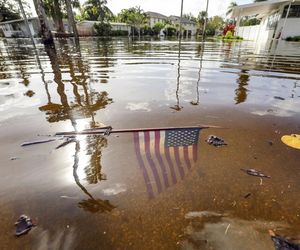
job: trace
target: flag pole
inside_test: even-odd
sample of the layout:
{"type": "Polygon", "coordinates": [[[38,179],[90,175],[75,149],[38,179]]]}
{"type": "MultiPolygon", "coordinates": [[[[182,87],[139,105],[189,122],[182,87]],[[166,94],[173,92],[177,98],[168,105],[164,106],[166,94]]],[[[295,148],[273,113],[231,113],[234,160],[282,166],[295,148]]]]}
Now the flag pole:
{"type": "Polygon", "coordinates": [[[192,126],[174,127],[170,127],[150,128],[144,128],[124,129],[113,129],[110,127],[105,127],[93,129],[88,129],[78,132],[74,131],[68,132],[59,132],[54,135],[57,136],[65,136],[86,135],[107,135],[117,133],[125,133],[154,131],[168,130],[183,129],[197,129],[218,128],[222,128],[224,127],[209,125],[199,125],[197,126],[192,126]]]}

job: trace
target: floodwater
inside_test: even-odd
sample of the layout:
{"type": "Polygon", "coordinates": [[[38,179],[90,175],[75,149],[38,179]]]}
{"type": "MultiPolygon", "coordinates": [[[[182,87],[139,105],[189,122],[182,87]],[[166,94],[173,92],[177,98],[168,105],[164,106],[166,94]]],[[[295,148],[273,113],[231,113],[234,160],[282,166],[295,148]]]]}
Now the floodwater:
{"type": "Polygon", "coordinates": [[[70,40],[57,40],[54,48],[47,48],[37,43],[37,56],[28,40],[0,40],[0,216],[0,249],[257,249],[274,249],[268,230],[272,230],[282,236],[299,239],[300,235],[300,151],[289,147],[281,142],[281,136],[300,132],[300,44],[282,42],[261,46],[250,41],[233,42],[185,40],[181,41],[156,40],[132,41],[126,38],[105,40],[97,39],[81,39],[79,48],[70,40]],[[47,143],[21,147],[24,141],[48,139],[57,132],[88,129],[109,125],[116,129],[197,126],[203,124],[222,127],[197,130],[192,151],[176,152],[176,146],[172,150],[174,174],[166,156],[164,145],[156,151],[156,132],[112,134],[108,136],[78,136],[61,148],[55,148],[65,141],[61,139],[47,143]],[[18,238],[14,236],[14,223],[22,213],[38,221],[38,225],[27,234],[18,238]],[[211,133],[224,139],[229,145],[217,148],[204,142],[211,133]],[[248,175],[239,169],[257,169],[272,178],[260,178],[248,175]]]}

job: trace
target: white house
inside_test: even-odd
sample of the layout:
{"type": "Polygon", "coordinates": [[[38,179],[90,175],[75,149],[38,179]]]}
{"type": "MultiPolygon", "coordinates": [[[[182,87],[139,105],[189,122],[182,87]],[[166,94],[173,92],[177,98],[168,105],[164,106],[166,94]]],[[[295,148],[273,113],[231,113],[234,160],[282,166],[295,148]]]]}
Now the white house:
{"type": "MultiPolygon", "coordinates": [[[[14,37],[30,37],[30,35],[27,30],[24,20],[25,19],[18,19],[16,20],[7,21],[3,22],[0,22],[0,29],[5,37],[9,38],[14,37]]],[[[38,19],[34,17],[35,18],[28,18],[29,27],[32,35],[37,36],[39,32],[39,24],[38,19]]]]}
{"type": "Polygon", "coordinates": [[[232,18],[236,18],[237,22],[236,35],[240,36],[246,39],[258,41],[263,43],[271,39],[285,39],[292,36],[300,36],[300,0],[271,0],[267,1],[243,5],[237,6],[233,8],[232,14],[232,18]],[[247,16],[254,16],[261,20],[260,25],[251,26],[247,26],[243,27],[239,25],[241,18],[247,16]]]}
{"type": "Polygon", "coordinates": [[[159,22],[162,23],[166,22],[168,19],[168,17],[159,13],[153,12],[148,11],[147,13],[146,11],[146,14],[148,18],[148,24],[152,29],[154,25],[159,22]]]}
{"type": "MultiPolygon", "coordinates": [[[[182,18],[182,22],[183,34],[185,36],[192,36],[196,35],[197,30],[197,26],[195,22],[188,20],[190,19],[182,18]]],[[[177,27],[180,25],[180,17],[178,16],[170,16],[169,19],[172,24],[173,25],[177,27]]]]}
{"type": "MultiPolygon", "coordinates": [[[[96,21],[88,21],[87,20],[79,22],[76,24],[79,36],[95,36],[96,34],[96,32],[94,28],[94,24],[98,22],[96,21]]],[[[113,31],[124,31],[128,33],[129,36],[131,32],[131,26],[125,23],[119,23],[111,22],[110,24],[112,28],[113,31]]]]}

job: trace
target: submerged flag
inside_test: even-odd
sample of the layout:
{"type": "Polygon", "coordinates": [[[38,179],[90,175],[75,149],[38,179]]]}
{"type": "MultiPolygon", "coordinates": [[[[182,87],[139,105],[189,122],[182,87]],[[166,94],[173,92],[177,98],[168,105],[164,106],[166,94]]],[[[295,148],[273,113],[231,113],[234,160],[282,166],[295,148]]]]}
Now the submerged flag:
{"type": "Polygon", "coordinates": [[[197,159],[197,147],[199,136],[200,128],[177,128],[171,129],[148,131],[134,132],[134,143],[136,155],[139,163],[140,168],[143,174],[144,179],[149,197],[152,198],[170,186],[175,184],[185,176],[197,159]]]}

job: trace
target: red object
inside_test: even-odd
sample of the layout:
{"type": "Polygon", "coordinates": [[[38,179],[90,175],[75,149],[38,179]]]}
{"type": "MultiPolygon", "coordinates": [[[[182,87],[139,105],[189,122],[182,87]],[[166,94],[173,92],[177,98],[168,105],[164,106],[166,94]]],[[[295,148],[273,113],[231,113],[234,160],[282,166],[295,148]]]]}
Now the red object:
{"type": "Polygon", "coordinates": [[[230,24],[227,24],[223,30],[223,35],[227,35],[225,34],[229,31],[231,31],[234,36],[235,27],[237,27],[232,23],[228,23],[230,24]]]}

